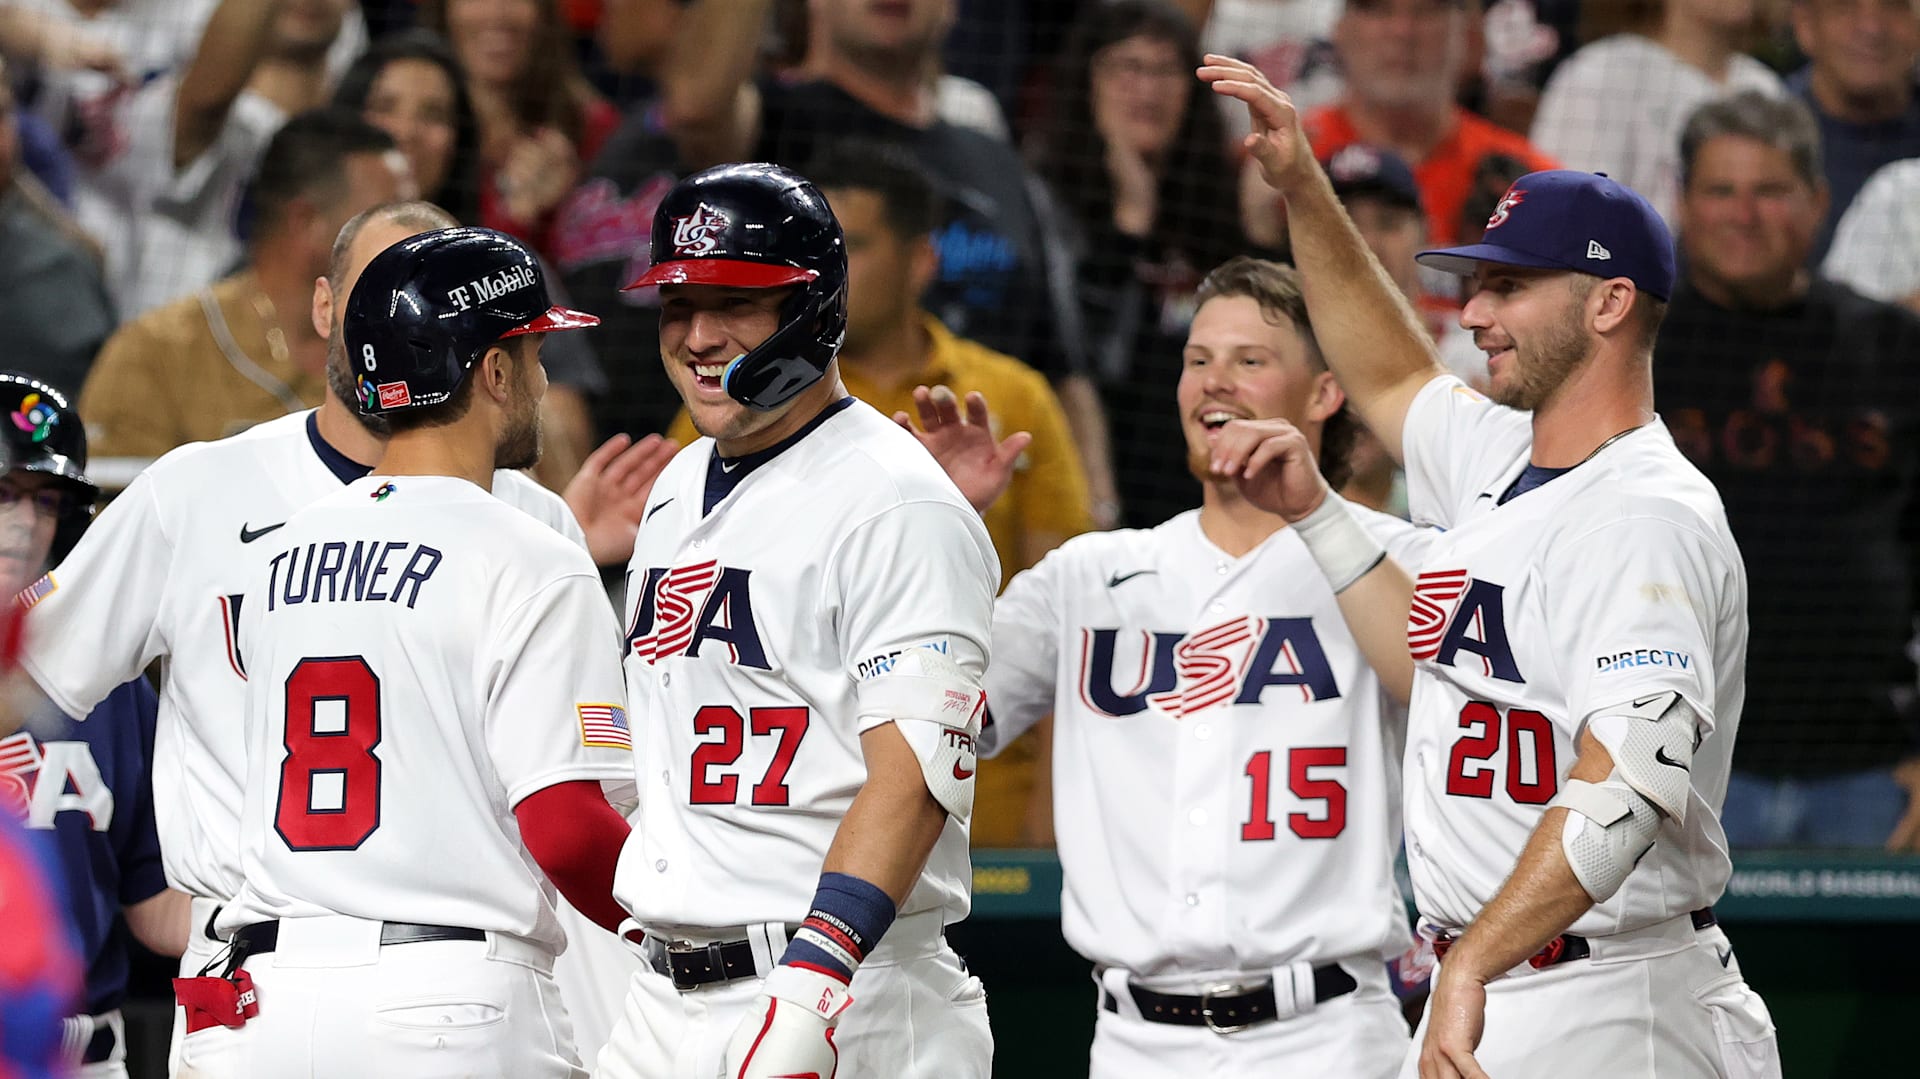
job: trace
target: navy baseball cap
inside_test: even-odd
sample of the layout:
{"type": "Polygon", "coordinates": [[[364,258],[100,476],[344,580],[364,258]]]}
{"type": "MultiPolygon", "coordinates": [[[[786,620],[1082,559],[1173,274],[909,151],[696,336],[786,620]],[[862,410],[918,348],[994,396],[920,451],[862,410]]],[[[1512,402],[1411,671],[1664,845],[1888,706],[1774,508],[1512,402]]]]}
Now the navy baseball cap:
{"type": "Polygon", "coordinates": [[[1357,143],[1342,148],[1327,159],[1325,166],[1336,196],[1344,202],[1354,197],[1377,197],[1416,211],[1424,212],[1423,200],[1413,172],[1404,159],[1390,151],[1357,143]]]}
{"type": "Polygon", "coordinates": [[[1478,244],[1424,251],[1415,257],[1420,264],[1448,273],[1470,275],[1483,263],[1577,272],[1604,278],[1623,277],[1633,281],[1637,288],[1664,301],[1670,298],[1676,277],[1674,243],[1664,220],[1643,196],[1603,174],[1561,170],[1531,172],[1514,181],[1497,205],[1478,244]]]}

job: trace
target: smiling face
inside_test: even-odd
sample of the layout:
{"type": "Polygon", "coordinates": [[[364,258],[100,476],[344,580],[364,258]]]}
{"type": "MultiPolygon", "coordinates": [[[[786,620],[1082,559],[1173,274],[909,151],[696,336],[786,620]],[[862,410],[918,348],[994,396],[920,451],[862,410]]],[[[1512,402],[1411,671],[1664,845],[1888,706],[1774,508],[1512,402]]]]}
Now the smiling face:
{"type": "Polygon", "coordinates": [[[1475,344],[1488,354],[1489,396],[1506,407],[1529,411],[1545,406],[1595,349],[1598,340],[1587,332],[1584,305],[1598,278],[1570,272],[1484,264],[1474,277],[1474,292],[1463,309],[1460,325],[1473,332],[1475,344]]]}
{"type": "Polygon", "coordinates": [[[1227,295],[1209,299],[1199,308],[1190,327],[1176,394],[1191,472],[1205,484],[1213,480],[1208,468],[1219,429],[1232,419],[1284,419],[1305,430],[1316,428],[1343,400],[1308,342],[1285,314],[1268,314],[1252,296],[1227,295]]]}
{"type": "Polygon", "coordinates": [[[1920,0],[1800,0],[1792,9],[1796,41],[1812,61],[1817,78],[1828,79],[1844,96],[1855,97],[1898,96],[1911,80],[1916,61],[1920,59],[1920,0]]]}
{"type": "Polygon", "coordinates": [[[1718,303],[1735,302],[1777,294],[1799,273],[1811,249],[1827,207],[1826,192],[1798,173],[1788,151],[1751,138],[1729,134],[1709,139],[1699,147],[1683,188],[1679,214],[1680,240],[1691,280],[1718,303]]]}
{"type": "Polygon", "coordinates": [[[438,198],[447,181],[457,136],[457,91],[449,74],[438,65],[424,59],[401,58],[383,66],[369,88],[362,115],[366,121],[388,133],[406,158],[421,197],[430,200],[438,198]]]}
{"type": "Polygon", "coordinates": [[[751,443],[778,423],[805,395],[772,412],[759,412],[741,404],[728,395],[721,380],[729,363],[766,341],[780,326],[780,310],[793,288],[764,289],[678,283],[661,285],[660,354],[668,375],[680,394],[696,430],[725,444],[751,443]]]}

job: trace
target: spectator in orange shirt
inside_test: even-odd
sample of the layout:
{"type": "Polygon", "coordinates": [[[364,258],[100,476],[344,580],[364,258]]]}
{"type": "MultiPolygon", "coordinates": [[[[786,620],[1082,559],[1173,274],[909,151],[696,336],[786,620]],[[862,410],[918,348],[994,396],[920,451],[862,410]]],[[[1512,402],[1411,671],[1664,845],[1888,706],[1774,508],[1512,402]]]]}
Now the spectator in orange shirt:
{"type": "Polygon", "coordinates": [[[1307,112],[1303,123],[1316,154],[1324,159],[1357,141],[1391,150],[1412,164],[1432,227],[1431,243],[1445,245],[1460,239],[1460,218],[1481,160],[1493,154],[1519,159],[1529,171],[1559,166],[1520,135],[1460,108],[1453,99],[1467,51],[1470,20],[1478,8],[1467,0],[1349,0],[1333,34],[1347,87],[1339,101],[1307,112]]]}

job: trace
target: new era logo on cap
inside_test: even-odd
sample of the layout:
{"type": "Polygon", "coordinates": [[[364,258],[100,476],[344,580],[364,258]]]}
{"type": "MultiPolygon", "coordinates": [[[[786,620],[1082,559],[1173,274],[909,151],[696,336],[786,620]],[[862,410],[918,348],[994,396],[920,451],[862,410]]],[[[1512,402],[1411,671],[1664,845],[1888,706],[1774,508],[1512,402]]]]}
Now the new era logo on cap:
{"type": "Polygon", "coordinates": [[[1639,289],[1663,301],[1671,297],[1675,276],[1674,244],[1665,222],[1643,196],[1603,174],[1547,169],[1520,177],[1500,200],[1479,243],[1421,252],[1416,258],[1421,264],[1450,273],[1470,276],[1483,264],[1576,272],[1606,278],[1627,278],[1639,289]]]}

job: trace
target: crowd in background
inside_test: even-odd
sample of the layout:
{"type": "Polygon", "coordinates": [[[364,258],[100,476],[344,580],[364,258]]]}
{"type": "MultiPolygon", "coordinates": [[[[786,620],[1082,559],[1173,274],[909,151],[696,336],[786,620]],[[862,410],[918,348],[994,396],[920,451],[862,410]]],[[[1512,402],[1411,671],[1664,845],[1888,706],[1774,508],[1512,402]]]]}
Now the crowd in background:
{"type": "MultiPolygon", "coordinates": [[[[985,392],[1004,428],[1035,433],[1014,487],[987,520],[1008,578],[1080,530],[1153,525],[1198,503],[1176,415],[1167,405],[1203,275],[1239,252],[1286,258],[1285,208],[1243,164],[1236,118],[1193,79],[1203,50],[1245,56],[1291,93],[1353,219],[1386,270],[1428,318],[1440,356],[1471,382],[1485,359],[1457,322],[1457,283],[1425,275],[1412,256],[1424,246],[1475,238],[1524,173],[1554,166],[1607,172],[1648,196],[1678,233],[1683,275],[1656,352],[1658,407],[1682,446],[1721,488],[1752,582],[1750,686],[1725,823],[1739,845],[1920,846],[1913,610],[1920,389],[1920,2],[1892,0],[364,0],[0,0],[0,320],[8,363],[76,396],[98,458],[145,459],[319,403],[326,390],[326,341],[309,301],[343,221],[379,202],[417,196],[534,245],[576,305],[604,317],[601,331],[551,340],[541,481],[558,490],[607,434],[693,436],[657,358],[652,290],[621,291],[645,269],[652,210],[678,176],[728,160],[776,160],[814,178],[847,229],[852,282],[842,376],[852,392],[891,413],[922,383],[985,392]]],[[[982,768],[976,840],[986,845],[1048,841],[1045,738],[982,768]]],[[[1364,435],[1350,450],[1348,497],[1404,513],[1394,464],[1364,435]]]]}

